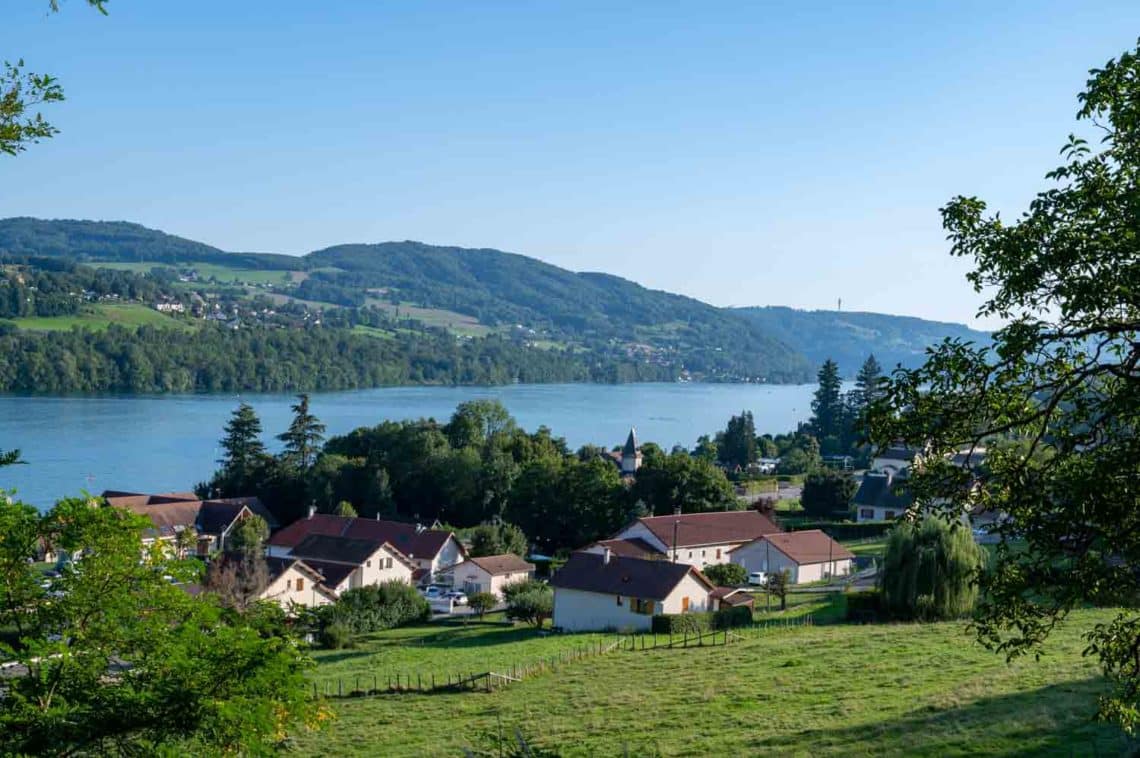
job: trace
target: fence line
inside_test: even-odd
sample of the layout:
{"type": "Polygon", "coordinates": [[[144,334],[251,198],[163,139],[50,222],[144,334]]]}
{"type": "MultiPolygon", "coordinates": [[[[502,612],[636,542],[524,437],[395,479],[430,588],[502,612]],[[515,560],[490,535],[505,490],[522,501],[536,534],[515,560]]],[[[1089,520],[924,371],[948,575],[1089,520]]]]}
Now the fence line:
{"type": "Polygon", "coordinates": [[[396,671],[382,676],[378,674],[338,677],[335,681],[327,678],[322,684],[312,683],[312,697],[353,698],[412,693],[425,694],[468,691],[491,692],[498,688],[549,673],[557,673],[563,666],[590,658],[595,658],[617,651],[640,651],[667,650],[722,646],[738,643],[774,630],[815,625],[811,615],[797,618],[780,619],[729,629],[663,634],[649,632],[621,635],[608,643],[601,640],[519,664],[512,664],[500,670],[457,672],[440,677],[433,672],[429,675],[396,671]]]}

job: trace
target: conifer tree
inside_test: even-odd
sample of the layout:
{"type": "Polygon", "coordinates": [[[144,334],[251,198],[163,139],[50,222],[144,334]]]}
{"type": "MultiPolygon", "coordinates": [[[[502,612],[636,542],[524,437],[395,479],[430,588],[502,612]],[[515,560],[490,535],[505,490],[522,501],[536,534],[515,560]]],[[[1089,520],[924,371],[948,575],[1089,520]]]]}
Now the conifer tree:
{"type": "Polygon", "coordinates": [[[833,360],[827,359],[818,372],[819,385],[812,400],[812,411],[811,426],[821,444],[829,438],[842,439],[845,413],[841,389],[841,383],[838,366],[833,360]]]}
{"type": "Polygon", "coordinates": [[[218,462],[222,467],[225,478],[231,486],[239,490],[249,479],[252,472],[265,453],[265,448],[260,439],[262,429],[260,421],[252,407],[243,402],[232,414],[224,429],[225,434],[219,443],[225,454],[218,462]]]}
{"type": "Polygon", "coordinates": [[[309,412],[309,394],[300,394],[297,402],[292,407],[294,418],[287,431],[277,436],[285,444],[284,457],[302,470],[307,470],[315,460],[319,448],[324,439],[325,425],[314,415],[309,412]]]}

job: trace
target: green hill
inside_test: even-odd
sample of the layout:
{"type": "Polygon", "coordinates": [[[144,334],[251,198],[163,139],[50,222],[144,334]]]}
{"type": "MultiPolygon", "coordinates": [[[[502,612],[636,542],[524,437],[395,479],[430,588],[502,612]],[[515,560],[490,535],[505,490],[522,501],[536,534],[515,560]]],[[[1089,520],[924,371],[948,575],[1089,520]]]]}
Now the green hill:
{"type": "Polygon", "coordinates": [[[749,320],[768,334],[796,347],[815,366],[829,358],[836,360],[844,376],[853,376],[869,353],[873,353],[884,368],[889,370],[898,365],[911,368],[922,364],[925,349],[949,337],[982,344],[989,343],[989,333],[971,329],[961,324],[930,321],[919,318],[866,312],[806,311],[774,306],[732,309],[736,313],[749,320]]]}
{"type": "Polygon", "coordinates": [[[281,272],[258,279],[275,293],[302,301],[352,307],[375,305],[410,316],[427,311],[448,314],[447,319],[469,317],[465,334],[498,332],[520,341],[592,352],[600,359],[636,359],[712,381],[755,380],[793,382],[810,380],[817,365],[830,356],[848,376],[873,352],[886,367],[920,363],[924,349],[948,336],[979,340],[987,336],[959,325],[884,314],[801,311],[779,307],[721,309],[692,298],[647,288],[629,280],[602,273],[576,273],[521,255],[496,250],[435,246],[413,241],[336,245],[300,257],[274,254],[234,253],[131,223],[11,218],[0,220],[0,255],[61,257],[82,261],[127,264],[206,264],[244,271],[281,272]]]}

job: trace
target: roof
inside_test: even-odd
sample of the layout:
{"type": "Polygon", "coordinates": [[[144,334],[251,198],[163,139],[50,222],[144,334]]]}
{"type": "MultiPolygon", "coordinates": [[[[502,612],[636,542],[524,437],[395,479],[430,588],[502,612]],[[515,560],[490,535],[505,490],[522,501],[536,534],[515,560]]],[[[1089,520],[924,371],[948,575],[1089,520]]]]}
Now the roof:
{"type": "Polygon", "coordinates": [[[747,605],[754,602],[754,596],[750,593],[742,588],[728,587],[721,586],[716,588],[710,593],[710,597],[719,600],[722,606],[727,605],[747,605]]]}
{"type": "Polygon", "coordinates": [[[269,509],[255,496],[248,496],[246,497],[220,498],[212,499],[206,502],[230,503],[243,505],[249,508],[254,514],[262,517],[271,529],[275,529],[279,527],[279,522],[269,509]]]}
{"type": "Polygon", "coordinates": [[[766,535],[752,543],[767,542],[798,564],[803,565],[856,558],[852,552],[820,530],[805,530],[800,531],[766,535]]]}
{"type": "Polygon", "coordinates": [[[297,557],[358,566],[379,550],[384,543],[373,540],[366,540],[316,534],[311,534],[292,548],[292,554],[297,557]]]}
{"type": "Polygon", "coordinates": [[[646,559],[657,559],[665,557],[665,554],[643,539],[636,538],[601,540],[594,544],[610,549],[613,554],[622,556],[646,559]]]}
{"type": "Polygon", "coordinates": [[[244,504],[214,501],[195,503],[200,507],[194,524],[200,533],[215,535],[219,535],[226,531],[241,515],[247,509],[244,504]]]}
{"type": "Polygon", "coordinates": [[[308,575],[315,580],[319,581],[323,581],[324,577],[321,573],[304,562],[294,558],[286,557],[277,557],[267,556],[265,559],[268,571],[269,581],[273,581],[282,575],[292,567],[296,567],[300,571],[308,575]]]}
{"type": "Polygon", "coordinates": [[[176,492],[155,494],[124,491],[106,490],[100,495],[113,505],[124,507],[130,503],[139,504],[155,504],[194,501],[199,501],[198,496],[192,492],[176,492]]]}
{"type": "Polygon", "coordinates": [[[657,560],[647,560],[613,555],[606,563],[603,555],[581,552],[576,552],[552,577],[550,584],[556,588],[567,589],[614,595],[623,595],[645,599],[664,600],[686,576],[691,574],[711,591],[714,587],[696,568],[688,564],[657,560]]]}
{"type": "Polygon", "coordinates": [[[630,431],[622,451],[623,455],[634,455],[638,452],[639,446],[635,428],[631,427],[630,431]]]}
{"type": "Polygon", "coordinates": [[[201,503],[195,500],[187,502],[177,502],[154,504],[137,504],[133,502],[119,506],[135,514],[149,518],[153,527],[153,533],[147,536],[172,537],[182,529],[194,529],[199,512],[201,503]]]}
{"type": "Polygon", "coordinates": [[[535,565],[522,559],[517,555],[508,553],[494,556],[471,557],[467,560],[493,576],[522,572],[530,572],[535,569],[535,565]]]}
{"type": "Polygon", "coordinates": [[[742,510],[649,517],[639,519],[665,546],[673,546],[674,524],[677,523],[676,545],[680,548],[696,546],[748,542],[766,534],[781,532],[780,528],[768,517],[754,510],[742,510]]]}
{"type": "Polygon", "coordinates": [[[327,514],[315,514],[294,522],[273,535],[268,544],[279,547],[293,548],[308,536],[312,534],[387,542],[406,557],[433,559],[452,536],[451,532],[441,530],[425,529],[414,524],[392,521],[338,516],[327,514]]]}
{"type": "Polygon", "coordinates": [[[305,561],[308,566],[319,573],[323,577],[325,586],[331,588],[335,588],[351,575],[358,568],[356,565],[341,563],[333,563],[310,559],[305,561]]]}
{"type": "Polygon", "coordinates": [[[895,445],[886,448],[878,452],[879,453],[873,457],[894,460],[906,461],[908,462],[913,461],[919,451],[900,445],[895,445]]]}
{"type": "Polygon", "coordinates": [[[905,510],[913,504],[913,497],[905,487],[905,477],[893,476],[888,473],[866,472],[851,502],[856,506],[887,508],[897,510],[905,510]]]}

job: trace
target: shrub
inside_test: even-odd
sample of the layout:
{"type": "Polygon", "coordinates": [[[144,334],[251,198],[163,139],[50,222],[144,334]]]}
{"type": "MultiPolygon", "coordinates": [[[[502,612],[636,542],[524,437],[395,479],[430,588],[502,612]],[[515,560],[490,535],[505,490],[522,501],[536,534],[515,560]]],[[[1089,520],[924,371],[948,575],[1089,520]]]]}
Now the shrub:
{"type": "Polygon", "coordinates": [[[823,470],[809,475],[805,478],[801,499],[802,508],[808,515],[816,517],[827,517],[838,512],[846,514],[857,489],[857,484],[850,475],[832,470],[823,470]]]}
{"type": "Polygon", "coordinates": [[[388,581],[380,584],[351,589],[343,593],[334,604],[319,609],[322,628],[335,624],[342,624],[354,635],[378,631],[418,621],[428,620],[431,614],[430,605],[411,585],[401,581],[388,581]]]}
{"type": "Polygon", "coordinates": [[[747,570],[741,565],[730,563],[707,566],[702,572],[710,581],[719,586],[737,587],[744,584],[747,580],[747,570]]]}
{"type": "Polygon", "coordinates": [[[541,589],[536,588],[514,593],[508,603],[506,614],[508,618],[515,620],[521,620],[541,628],[545,620],[551,617],[553,610],[553,591],[545,585],[540,585],[541,589]]]}
{"type": "Polygon", "coordinates": [[[710,627],[712,613],[685,613],[683,614],[665,614],[652,616],[651,628],[654,633],[661,634],[692,634],[707,631],[710,627]]]}
{"type": "Polygon", "coordinates": [[[962,617],[972,611],[978,595],[977,576],[983,566],[984,554],[965,525],[959,522],[950,523],[936,516],[929,516],[919,523],[903,522],[889,534],[879,586],[883,609],[894,617],[927,621],[962,617]]]}
{"type": "Polygon", "coordinates": [[[481,592],[471,595],[468,599],[468,605],[481,619],[485,613],[496,605],[497,599],[495,595],[489,592],[481,592]]]}
{"type": "Polygon", "coordinates": [[[353,641],[353,637],[352,632],[347,625],[339,622],[334,622],[324,626],[320,631],[318,635],[318,644],[325,649],[341,649],[352,647],[353,641]]]}
{"type": "Polygon", "coordinates": [[[881,596],[877,590],[848,593],[844,596],[846,605],[845,610],[845,620],[857,622],[871,622],[879,620],[882,616],[881,603],[881,596]]]}
{"type": "Polygon", "coordinates": [[[528,578],[509,583],[502,586],[500,591],[505,602],[509,605],[515,596],[521,594],[533,591],[551,591],[549,587],[546,583],[533,579],[528,578]]]}
{"type": "Polygon", "coordinates": [[[895,526],[895,522],[840,522],[824,520],[809,520],[786,524],[787,531],[795,531],[815,529],[820,529],[837,541],[843,541],[875,538],[889,533],[895,526]]]}
{"type": "Polygon", "coordinates": [[[717,630],[729,629],[751,625],[753,620],[752,609],[744,606],[724,608],[712,613],[710,624],[711,628],[717,630]]]}

